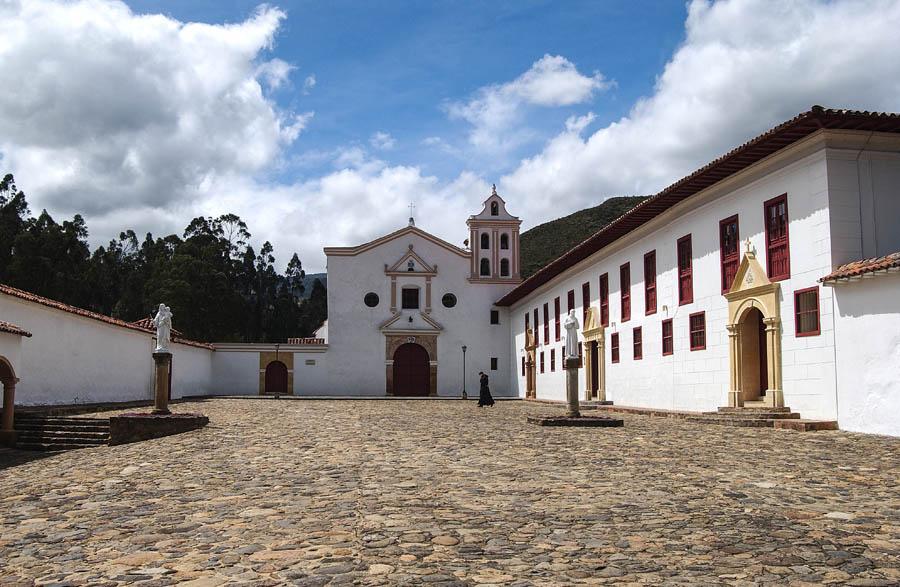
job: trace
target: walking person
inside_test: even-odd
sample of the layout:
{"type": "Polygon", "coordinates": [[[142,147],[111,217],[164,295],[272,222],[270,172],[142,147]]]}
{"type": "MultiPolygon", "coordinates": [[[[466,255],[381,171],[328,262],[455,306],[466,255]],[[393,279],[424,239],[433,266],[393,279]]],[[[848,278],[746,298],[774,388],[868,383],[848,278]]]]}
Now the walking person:
{"type": "Polygon", "coordinates": [[[490,393],[488,382],[488,376],[483,372],[479,372],[480,382],[480,392],[479,396],[478,407],[487,406],[493,406],[495,402],[490,393]]]}

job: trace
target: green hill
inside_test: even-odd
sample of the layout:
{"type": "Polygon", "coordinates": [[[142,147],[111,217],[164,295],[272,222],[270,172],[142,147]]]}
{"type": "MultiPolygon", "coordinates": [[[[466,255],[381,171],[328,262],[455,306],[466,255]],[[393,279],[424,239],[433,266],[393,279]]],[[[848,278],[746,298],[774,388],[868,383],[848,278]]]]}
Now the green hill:
{"type": "Polygon", "coordinates": [[[520,247],[521,273],[523,278],[527,278],[552,261],[611,222],[645,199],[643,196],[610,197],[600,205],[582,210],[561,218],[533,227],[520,235],[520,247]]]}

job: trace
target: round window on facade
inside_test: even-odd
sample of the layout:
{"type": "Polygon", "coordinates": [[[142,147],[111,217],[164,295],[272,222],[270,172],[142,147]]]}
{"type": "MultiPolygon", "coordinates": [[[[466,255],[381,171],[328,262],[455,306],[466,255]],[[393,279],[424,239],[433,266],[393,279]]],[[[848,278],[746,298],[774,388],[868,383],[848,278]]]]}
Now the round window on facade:
{"type": "Polygon", "coordinates": [[[449,308],[453,308],[457,303],[457,299],[455,295],[451,293],[446,293],[442,298],[442,303],[444,307],[449,308]]]}
{"type": "Polygon", "coordinates": [[[368,292],[364,297],[364,302],[366,306],[371,307],[376,307],[379,302],[379,296],[373,292],[368,292]]]}

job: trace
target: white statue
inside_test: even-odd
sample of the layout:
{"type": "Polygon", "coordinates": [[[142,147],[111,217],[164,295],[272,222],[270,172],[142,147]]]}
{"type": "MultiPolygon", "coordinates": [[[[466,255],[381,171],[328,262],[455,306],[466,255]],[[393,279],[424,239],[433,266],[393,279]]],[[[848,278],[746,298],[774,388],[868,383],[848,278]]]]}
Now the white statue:
{"type": "Polygon", "coordinates": [[[151,320],[157,330],[157,341],[156,352],[169,352],[169,344],[171,335],[172,321],[172,313],[169,307],[161,303],[155,317],[151,320]]]}
{"type": "Polygon", "coordinates": [[[563,323],[563,325],[566,331],[565,350],[565,354],[567,358],[578,358],[578,336],[577,332],[580,324],[575,314],[575,309],[570,310],[563,323]]]}

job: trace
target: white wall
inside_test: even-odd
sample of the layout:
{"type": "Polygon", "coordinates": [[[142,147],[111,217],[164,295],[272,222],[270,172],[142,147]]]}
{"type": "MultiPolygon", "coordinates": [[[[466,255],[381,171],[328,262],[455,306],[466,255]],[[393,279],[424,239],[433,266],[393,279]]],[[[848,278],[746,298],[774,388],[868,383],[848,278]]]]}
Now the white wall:
{"type": "MultiPolygon", "coordinates": [[[[4,332],[0,332],[0,357],[5,358],[7,362],[11,365],[16,377],[20,377],[21,363],[21,341],[28,338],[4,332]]],[[[2,386],[0,386],[0,391],[2,391],[2,386]]]]}
{"type": "Polygon", "coordinates": [[[833,290],[836,317],[838,414],[839,427],[844,430],[900,436],[900,273],[835,286],[833,290]]]}
{"type": "MultiPolygon", "coordinates": [[[[808,154],[786,155],[763,172],[749,173],[691,198],[545,285],[511,308],[514,335],[511,348],[515,364],[511,384],[519,395],[524,397],[525,381],[519,363],[524,353],[524,313],[538,307],[543,324],[543,304],[549,302],[552,320],[554,298],[560,295],[563,315],[566,310],[567,290],[575,289],[577,317],[582,318],[581,285],[590,282],[591,304],[599,308],[599,275],[609,273],[611,327],[606,330],[606,397],[621,405],[683,410],[712,410],[727,404],[728,379],[727,300],[720,294],[719,221],[738,214],[740,240],[750,239],[765,267],[763,202],[787,192],[792,276],[780,283],[781,299],[783,382],[785,403],[806,418],[836,418],[831,290],[820,288],[822,334],[803,338],[794,337],[793,291],[817,285],[816,280],[831,271],[826,159],[823,148],[808,154]],[[677,295],[676,240],[688,234],[692,234],[694,302],[679,307],[677,295]],[[652,316],[644,316],[643,255],[656,250],[658,312],[652,316]],[[703,310],[706,314],[707,349],[690,351],[688,335],[689,314],[703,310]],[[621,323],[619,266],[631,262],[631,321],[621,323]],[[673,318],[674,355],[661,356],[661,320],[673,318]],[[632,360],[632,328],[642,326],[644,359],[632,360]],[[620,338],[620,364],[610,364],[610,333],[618,331],[620,338]]],[[[555,347],[558,356],[562,341],[543,346],[542,327],[536,330],[546,354],[547,372],[537,375],[537,398],[565,399],[564,375],[557,355],[557,372],[549,374],[549,347],[555,347]]],[[[585,376],[582,370],[580,397],[584,397],[585,376]]]]}
{"type": "MultiPolygon", "coordinates": [[[[16,403],[23,405],[58,404],[135,401],[152,399],[153,359],[154,340],[151,334],[125,328],[0,293],[0,317],[34,334],[22,340],[21,357],[16,368],[20,381],[17,387],[16,403]]],[[[173,348],[173,397],[196,393],[195,389],[208,389],[211,374],[211,351],[174,343],[173,348]]]]}
{"type": "Polygon", "coordinates": [[[333,379],[329,370],[329,352],[293,352],[294,365],[293,394],[299,396],[314,396],[341,395],[341,381],[333,379]],[[314,364],[306,364],[310,361],[314,364]]]}
{"type": "Polygon", "coordinates": [[[238,350],[228,350],[218,347],[212,358],[212,376],[211,395],[259,395],[259,351],[250,349],[238,350]]]}
{"type": "MultiPolygon", "coordinates": [[[[385,336],[377,326],[390,318],[390,277],[385,274],[385,264],[392,265],[406,253],[410,244],[426,263],[437,266],[437,276],[432,278],[432,311],[430,316],[445,328],[438,336],[438,395],[458,396],[463,388],[461,345],[466,345],[466,388],[471,393],[478,392],[478,370],[484,370],[491,378],[492,391],[497,395],[515,395],[509,388],[507,375],[511,367],[509,356],[509,325],[506,308],[494,308],[493,303],[512,288],[509,284],[468,283],[470,260],[416,234],[407,234],[354,256],[328,256],[329,334],[329,363],[332,386],[330,393],[336,395],[364,395],[383,396],[385,392],[385,336]],[[381,300],[377,307],[369,308],[362,302],[366,292],[376,292],[381,300]],[[457,296],[457,306],[446,309],[440,301],[446,292],[457,296]],[[500,311],[500,325],[490,325],[491,308],[500,311]],[[498,358],[498,371],[490,371],[490,357],[498,358]]],[[[400,290],[405,285],[420,285],[421,311],[425,309],[425,281],[423,277],[397,277],[398,309],[400,305],[400,290]]],[[[417,321],[418,310],[403,310],[401,321],[406,321],[412,313],[417,321]]]]}

